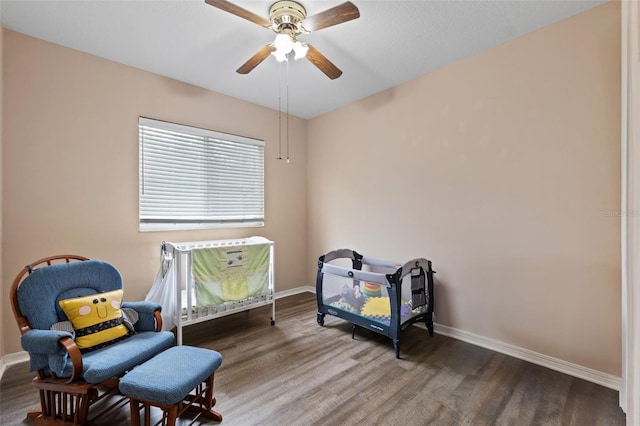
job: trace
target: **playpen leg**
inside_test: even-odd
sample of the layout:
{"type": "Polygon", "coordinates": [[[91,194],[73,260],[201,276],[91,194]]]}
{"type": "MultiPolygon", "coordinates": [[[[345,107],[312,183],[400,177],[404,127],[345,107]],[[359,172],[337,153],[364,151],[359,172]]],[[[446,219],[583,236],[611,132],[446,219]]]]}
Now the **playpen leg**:
{"type": "Polygon", "coordinates": [[[434,332],[434,327],[433,320],[431,319],[426,319],[425,321],[427,329],[428,329],[429,336],[433,336],[434,332]]]}
{"type": "Polygon", "coordinates": [[[393,346],[395,350],[396,358],[396,359],[400,359],[400,353],[399,344],[399,340],[397,339],[393,339],[393,346]]]}
{"type": "Polygon", "coordinates": [[[352,327],[352,340],[356,339],[355,338],[356,325],[354,324],[352,327]]]}
{"type": "Polygon", "coordinates": [[[325,325],[324,324],[324,320],[325,314],[318,312],[317,315],[317,323],[321,326],[325,325]]]}

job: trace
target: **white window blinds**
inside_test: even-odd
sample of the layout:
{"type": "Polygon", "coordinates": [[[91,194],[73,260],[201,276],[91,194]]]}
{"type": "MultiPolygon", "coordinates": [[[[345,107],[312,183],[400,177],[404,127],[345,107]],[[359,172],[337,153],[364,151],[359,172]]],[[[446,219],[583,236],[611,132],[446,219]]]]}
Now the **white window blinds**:
{"type": "Polygon", "coordinates": [[[139,117],[139,222],[141,231],[154,230],[185,229],[222,227],[264,226],[264,145],[263,141],[139,117]]]}

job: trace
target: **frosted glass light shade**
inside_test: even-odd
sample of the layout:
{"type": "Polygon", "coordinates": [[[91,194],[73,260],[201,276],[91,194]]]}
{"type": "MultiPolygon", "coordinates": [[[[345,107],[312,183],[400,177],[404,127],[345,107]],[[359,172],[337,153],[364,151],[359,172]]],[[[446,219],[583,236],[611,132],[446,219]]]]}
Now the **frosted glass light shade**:
{"type": "Polygon", "coordinates": [[[294,59],[300,59],[305,57],[309,47],[305,44],[295,40],[290,36],[286,34],[278,34],[273,43],[275,50],[271,53],[279,62],[286,61],[289,53],[294,52],[295,54],[294,59]]]}

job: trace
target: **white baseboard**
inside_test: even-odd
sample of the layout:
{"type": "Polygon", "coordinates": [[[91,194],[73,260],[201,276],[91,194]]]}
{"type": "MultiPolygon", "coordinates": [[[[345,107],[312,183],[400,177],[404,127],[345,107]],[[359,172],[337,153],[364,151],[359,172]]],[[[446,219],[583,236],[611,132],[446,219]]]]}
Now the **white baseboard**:
{"type": "MultiPolygon", "coordinates": [[[[434,332],[446,336],[529,362],[585,380],[619,391],[621,387],[621,378],[610,374],[575,364],[530,350],[451,327],[435,323],[434,332]]],[[[27,352],[23,351],[18,353],[6,354],[0,361],[0,380],[7,367],[30,360],[27,352]]],[[[277,292],[273,296],[277,299],[306,292],[315,293],[315,286],[301,286],[296,288],[277,292]]]]}
{"type": "Polygon", "coordinates": [[[315,294],[315,287],[309,286],[302,286],[295,288],[277,292],[275,292],[274,297],[276,300],[285,297],[297,294],[305,293],[306,292],[310,292],[315,294]]]}
{"type": "Polygon", "coordinates": [[[619,391],[621,388],[621,378],[616,376],[546,355],[527,349],[457,329],[436,323],[434,326],[434,332],[481,347],[526,361],[585,380],[619,391]]]}
{"type": "Polygon", "coordinates": [[[6,369],[11,366],[17,364],[29,361],[29,355],[25,350],[20,352],[7,354],[0,359],[0,382],[6,369]]]}

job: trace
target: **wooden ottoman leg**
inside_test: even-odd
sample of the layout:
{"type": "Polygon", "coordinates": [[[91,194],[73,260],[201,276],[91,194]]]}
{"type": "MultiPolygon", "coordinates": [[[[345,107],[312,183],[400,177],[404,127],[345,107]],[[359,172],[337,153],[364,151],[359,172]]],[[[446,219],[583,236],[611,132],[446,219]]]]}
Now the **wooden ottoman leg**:
{"type": "Polygon", "coordinates": [[[143,405],[144,407],[145,414],[145,418],[144,425],[146,426],[150,426],[151,424],[151,409],[152,405],[145,401],[143,405]]]}
{"type": "Polygon", "coordinates": [[[167,418],[167,426],[175,426],[177,418],[178,412],[178,405],[176,404],[167,409],[166,408],[167,418]]]}
{"type": "Polygon", "coordinates": [[[140,426],[140,407],[138,401],[132,398],[130,398],[130,409],[131,425],[134,426],[140,426]]]}
{"type": "Polygon", "coordinates": [[[152,425],[151,418],[152,408],[156,407],[160,409],[162,413],[162,418],[161,423],[168,426],[175,426],[179,414],[179,404],[164,404],[151,401],[138,400],[138,399],[130,397],[131,425],[134,426],[139,426],[143,425],[148,426],[152,425]],[[141,406],[144,410],[144,422],[141,422],[140,414],[141,406]]]}
{"type": "Polygon", "coordinates": [[[195,391],[195,395],[190,394],[185,397],[184,406],[183,412],[188,411],[194,414],[201,415],[213,421],[222,422],[222,415],[218,412],[212,409],[216,402],[216,400],[213,394],[214,378],[215,373],[212,373],[205,381],[198,385],[195,391]]]}
{"type": "Polygon", "coordinates": [[[212,374],[206,381],[205,403],[205,407],[210,410],[213,406],[215,403],[213,395],[214,378],[214,374],[212,374]]]}
{"type": "Polygon", "coordinates": [[[215,372],[208,377],[204,383],[206,387],[204,391],[204,400],[201,404],[200,411],[206,418],[219,422],[223,421],[222,420],[222,415],[218,412],[212,409],[216,401],[213,395],[214,381],[215,372]]]}

